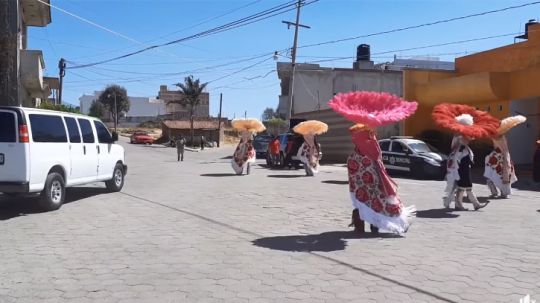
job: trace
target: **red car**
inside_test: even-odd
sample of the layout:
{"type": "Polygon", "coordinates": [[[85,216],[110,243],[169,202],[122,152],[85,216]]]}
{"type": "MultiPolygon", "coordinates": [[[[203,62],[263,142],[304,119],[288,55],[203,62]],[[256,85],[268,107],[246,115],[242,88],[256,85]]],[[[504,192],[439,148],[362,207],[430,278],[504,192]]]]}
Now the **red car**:
{"type": "Polygon", "coordinates": [[[137,131],[132,134],[130,138],[130,143],[135,144],[153,144],[155,139],[146,132],[137,131]]]}

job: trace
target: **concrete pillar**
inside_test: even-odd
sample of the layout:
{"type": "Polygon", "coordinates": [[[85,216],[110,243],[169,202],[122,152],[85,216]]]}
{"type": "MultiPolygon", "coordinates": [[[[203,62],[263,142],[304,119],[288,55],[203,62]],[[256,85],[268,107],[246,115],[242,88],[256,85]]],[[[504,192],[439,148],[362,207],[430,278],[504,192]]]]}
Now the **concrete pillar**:
{"type": "Polygon", "coordinates": [[[18,0],[0,0],[0,105],[20,106],[19,95],[19,45],[18,41],[19,33],[19,5],[18,0]]]}

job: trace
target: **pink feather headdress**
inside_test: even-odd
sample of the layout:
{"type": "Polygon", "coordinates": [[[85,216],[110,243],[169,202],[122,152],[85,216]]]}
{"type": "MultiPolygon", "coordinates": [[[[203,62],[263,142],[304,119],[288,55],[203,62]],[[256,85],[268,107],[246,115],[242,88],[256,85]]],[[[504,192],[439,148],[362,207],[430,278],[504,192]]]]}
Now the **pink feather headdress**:
{"type": "Polygon", "coordinates": [[[409,102],[397,96],[383,92],[376,92],[358,91],[360,92],[341,93],[336,95],[328,104],[332,109],[354,123],[360,123],[370,127],[377,127],[395,123],[405,119],[414,113],[418,106],[417,102],[409,102]]]}

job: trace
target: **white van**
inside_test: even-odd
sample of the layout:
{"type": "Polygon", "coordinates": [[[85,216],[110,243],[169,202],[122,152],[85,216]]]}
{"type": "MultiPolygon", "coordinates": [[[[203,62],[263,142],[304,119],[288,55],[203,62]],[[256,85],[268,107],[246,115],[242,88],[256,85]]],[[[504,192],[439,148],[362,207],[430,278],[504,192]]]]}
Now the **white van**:
{"type": "Polygon", "coordinates": [[[98,181],[105,181],[107,188],[113,192],[121,191],[124,183],[124,177],[127,171],[123,147],[114,143],[119,139],[116,133],[111,134],[105,125],[98,119],[82,115],[30,108],[0,106],[0,193],[10,196],[33,193],[41,193],[40,206],[47,210],[55,210],[61,207],[65,199],[65,187],[85,184],[98,181]]]}

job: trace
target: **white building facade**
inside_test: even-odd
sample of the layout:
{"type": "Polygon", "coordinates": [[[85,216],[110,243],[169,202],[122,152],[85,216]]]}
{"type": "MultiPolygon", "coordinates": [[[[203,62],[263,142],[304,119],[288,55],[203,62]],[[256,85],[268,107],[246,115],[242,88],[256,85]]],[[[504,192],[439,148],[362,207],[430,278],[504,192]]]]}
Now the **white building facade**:
{"type": "MultiPolygon", "coordinates": [[[[128,96],[130,103],[130,110],[122,117],[129,121],[132,120],[140,120],[142,122],[155,119],[166,114],[166,110],[165,105],[162,100],[146,97],[138,97],[128,96]]],[[[88,114],[93,101],[98,99],[101,92],[97,91],[90,95],[84,95],[79,98],[80,105],[80,109],[83,114],[88,114]]]]}

